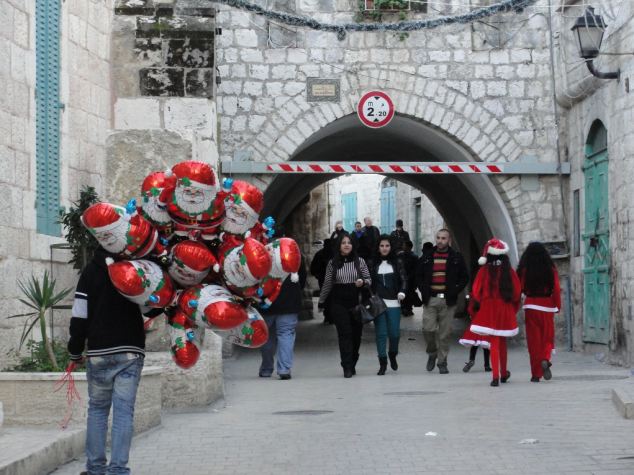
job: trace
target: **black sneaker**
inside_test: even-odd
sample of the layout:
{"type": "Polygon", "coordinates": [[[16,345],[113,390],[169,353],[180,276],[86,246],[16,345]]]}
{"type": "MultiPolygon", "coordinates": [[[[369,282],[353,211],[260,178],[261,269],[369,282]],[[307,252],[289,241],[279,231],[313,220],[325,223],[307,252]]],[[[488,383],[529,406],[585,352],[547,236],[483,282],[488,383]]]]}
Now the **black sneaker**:
{"type": "Polygon", "coordinates": [[[484,371],[487,372],[491,372],[492,370],[493,369],[489,366],[484,366],[484,371]]]}
{"type": "Polygon", "coordinates": [[[540,378],[538,377],[531,377],[530,382],[532,382],[536,383],[540,382],[540,378]]]}
{"type": "Polygon", "coordinates": [[[511,376],[511,372],[507,370],[506,375],[505,377],[501,377],[500,380],[503,383],[507,383],[511,376]]]}
{"type": "Polygon", "coordinates": [[[541,362],[541,366],[543,371],[543,376],[545,380],[550,380],[552,377],[552,373],[550,369],[550,366],[552,366],[550,362],[546,360],[542,360],[541,362]]]}
{"type": "Polygon", "coordinates": [[[291,378],[291,374],[289,373],[287,374],[280,374],[279,377],[280,380],[290,380],[291,378]]]}
{"type": "Polygon", "coordinates": [[[490,384],[490,386],[494,387],[498,387],[499,385],[499,379],[493,379],[490,384]]]}
{"type": "Polygon", "coordinates": [[[472,367],[474,366],[475,362],[476,361],[471,360],[467,362],[466,362],[464,367],[462,371],[466,373],[469,372],[472,367]]]}
{"type": "Polygon", "coordinates": [[[442,365],[438,365],[439,374],[448,374],[449,372],[446,364],[442,365]]]}
{"type": "Polygon", "coordinates": [[[352,369],[347,368],[343,370],[344,376],[344,378],[351,378],[353,375],[352,369]]]}
{"type": "Polygon", "coordinates": [[[437,354],[430,354],[428,358],[428,361],[426,367],[427,371],[432,372],[436,365],[437,354]]]}

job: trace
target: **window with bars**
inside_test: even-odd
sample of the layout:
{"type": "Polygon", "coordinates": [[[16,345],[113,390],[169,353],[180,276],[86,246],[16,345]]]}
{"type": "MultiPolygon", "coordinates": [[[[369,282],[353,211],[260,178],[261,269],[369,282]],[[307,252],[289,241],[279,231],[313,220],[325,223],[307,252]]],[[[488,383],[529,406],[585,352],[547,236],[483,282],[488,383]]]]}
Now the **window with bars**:
{"type": "Polygon", "coordinates": [[[60,197],[59,182],[60,115],[59,83],[60,69],[60,0],[36,0],[36,164],[36,228],[38,233],[56,236],[61,236],[61,228],[58,222],[60,197]]]}

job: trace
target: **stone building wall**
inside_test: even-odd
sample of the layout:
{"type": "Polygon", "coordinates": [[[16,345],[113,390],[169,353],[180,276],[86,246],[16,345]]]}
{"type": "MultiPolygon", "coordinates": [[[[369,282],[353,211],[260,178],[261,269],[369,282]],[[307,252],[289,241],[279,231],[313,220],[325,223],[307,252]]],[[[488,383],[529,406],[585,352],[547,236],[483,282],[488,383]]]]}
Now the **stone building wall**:
{"type": "MultiPolygon", "coordinates": [[[[66,263],[70,256],[63,251],[50,252],[50,245],[63,242],[62,238],[37,233],[35,207],[36,189],[35,123],[36,119],[35,86],[35,2],[22,0],[0,0],[0,76],[4,91],[0,96],[0,192],[5,198],[0,219],[0,306],[0,369],[9,361],[8,351],[17,346],[23,322],[19,319],[6,320],[6,316],[24,312],[24,306],[18,303],[19,291],[16,281],[39,275],[51,267],[59,289],[75,286],[76,274],[66,263]]],[[[109,64],[110,57],[109,34],[111,27],[113,0],[68,0],[61,3],[60,74],[60,102],[64,105],[60,112],[60,206],[67,207],[78,198],[78,191],[84,185],[90,185],[103,193],[106,164],[106,136],[111,123],[109,64]]],[[[55,314],[58,336],[68,324],[68,314],[57,310],[55,314]]]]}
{"type": "MultiPolygon", "coordinates": [[[[577,237],[582,245],[577,256],[572,248],[570,264],[573,304],[574,348],[590,351],[617,363],[630,364],[634,361],[634,331],[632,298],[634,294],[634,234],[632,204],[634,193],[634,133],[631,125],[634,121],[634,92],[629,84],[634,84],[634,61],[631,56],[601,56],[594,62],[600,71],[615,71],[620,68],[622,75],[620,80],[603,80],[592,77],[579,57],[576,44],[569,32],[575,17],[583,14],[578,2],[556,16],[555,30],[560,38],[556,46],[556,58],[558,88],[557,93],[561,109],[565,135],[564,145],[572,170],[568,191],[568,202],[573,203],[573,192],[578,191],[580,197],[579,232],[575,237],[575,215],[571,206],[568,211],[568,232],[573,243],[577,237]],[[608,180],[609,209],[611,302],[610,341],[608,346],[583,343],[584,305],[584,258],[586,251],[582,234],[593,231],[584,226],[585,196],[583,165],[585,153],[584,148],[592,123],[598,118],[608,130],[609,175],[608,180]]],[[[634,47],[634,3],[607,0],[596,7],[608,25],[600,52],[632,51],[634,47]]]]}
{"type": "MultiPolygon", "coordinates": [[[[512,17],[513,37],[493,48],[482,25],[446,27],[413,32],[403,39],[389,32],[350,33],[340,42],[335,34],[282,26],[237,9],[220,8],[217,24],[224,29],[217,46],[219,73],[223,80],[219,88],[218,106],[221,119],[221,159],[230,160],[236,154],[248,154],[256,161],[287,161],[303,142],[322,127],[355,111],[357,98],[368,89],[380,88],[391,94],[398,112],[438,128],[470,151],[476,160],[513,161],[524,155],[536,156],[541,161],[554,163],[557,159],[546,21],[543,15],[525,13],[512,17]],[[308,103],[306,99],[306,80],[311,77],[340,79],[340,102],[308,103]]],[[[492,180],[511,216],[520,248],[533,239],[560,240],[564,234],[560,209],[556,205],[561,199],[557,180],[540,178],[538,191],[523,191],[518,177],[504,177],[492,180]]],[[[353,21],[358,13],[357,1],[332,3],[298,2],[295,12],[331,22],[353,21]]],[[[271,181],[269,177],[254,177],[254,181],[264,187],[271,181]]],[[[451,14],[454,7],[449,3],[442,13],[451,14]]],[[[269,8],[283,8],[279,2],[271,2],[269,8]]],[[[425,17],[418,13],[408,13],[411,18],[425,17]]]]}

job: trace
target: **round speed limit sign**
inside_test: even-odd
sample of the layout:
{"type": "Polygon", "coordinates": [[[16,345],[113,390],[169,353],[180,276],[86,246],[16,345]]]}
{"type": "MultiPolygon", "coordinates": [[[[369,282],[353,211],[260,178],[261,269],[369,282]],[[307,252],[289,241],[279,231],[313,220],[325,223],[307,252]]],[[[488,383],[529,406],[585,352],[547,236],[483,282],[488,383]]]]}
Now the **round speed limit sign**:
{"type": "Polygon", "coordinates": [[[362,123],[367,126],[373,128],[379,128],[388,124],[394,116],[394,106],[392,101],[388,95],[381,91],[371,91],[362,96],[358,103],[357,112],[362,123]]]}

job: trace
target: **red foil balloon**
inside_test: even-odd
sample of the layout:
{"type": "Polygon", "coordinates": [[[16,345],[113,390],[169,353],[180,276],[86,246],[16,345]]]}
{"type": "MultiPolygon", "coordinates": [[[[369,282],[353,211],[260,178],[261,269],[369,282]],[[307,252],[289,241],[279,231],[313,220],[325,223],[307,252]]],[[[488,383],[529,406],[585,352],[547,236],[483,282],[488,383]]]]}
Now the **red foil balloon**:
{"type": "Polygon", "coordinates": [[[202,332],[203,330],[194,325],[186,314],[178,310],[168,319],[171,349],[172,358],[176,365],[184,369],[188,369],[194,366],[200,357],[200,351],[202,332]]]}
{"type": "Polygon", "coordinates": [[[172,175],[168,177],[163,171],[150,173],[144,180],[141,189],[142,202],[141,209],[142,215],[155,226],[161,235],[169,239],[173,232],[173,224],[169,215],[165,208],[160,206],[159,197],[165,188],[174,188],[176,183],[176,177],[172,175]]]}
{"type": "Polygon", "coordinates": [[[175,186],[164,189],[159,198],[161,205],[165,207],[171,219],[177,224],[176,233],[180,235],[186,235],[186,229],[201,229],[203,239],[210,239],[214,237],[224,217],[225,210],[224,203],[225,192],[220,194],[215,174],[210,164],[196,161],[184,161],[174,166],[171,171],[176,180],[175,186]]]}
{"type": "Polygon", "coordinates": [[[224,245],[221,251],[223,260],[222,265],[222,274],[228,288],[233,292],[243,297],[256,297],[259,287],[259,283],[269,272],[271,268],[271,258],[264,245],[253,238],[246,238],[243,244],[233,248],[227,249],[224,245]]]}
{"type": "Polygon", "coordinates": [[[170,254],[171,258],[171,263],[168,268],[169,275],[179,284],[184,287],[196,285],[202,282],[212,268],[217,272],[220,268],[214,255],[203,243],[195,241],[187,240],[179,243],[173,246],[170,254]]]}
{"type": "Polygon", "coordinates": [[[266,245],[267,250],[271,256],[272,266],[269,274],[271,277],[283,279],[289,274],[294,274],[294,281],[296,282],[297,273],[301,264],[301,253],[298,245],[293,239],[284,237],[274,240],[266,245]]]}
{"type": "Polygon", "coordinates": [[[245,181],[236,180],[232,182],[231,190],[225,199],[225,203],[226,215],[221,226],[222,231],[237,235],[244,235],[256,225],[260,213],[263,207],[263,194],[258,188],[245,181]]]}
{"type": "Polygon", "coordinates": [[[167,306],[172,302],[174,295],[174,287],[170,278],[161,267],[151,261],[143,260],[113,262],[109,257],[107,260],[110,279],[117,290],[130,300],[140,305],[156,308],[161,308],[167,306]]]}
{"type": "Polygon", "coordinates": [[[248,320],[237,327],[230,330],[226,338],[230,342],[239,346],[254,348],[264,345],[268,340],[269,336],[268,327],[266,323],[259,313],[251,306],[247,308],[248,316],[248,320]]]}
{"type": "Polygon", "coordinates": [[[179,308],[193,320],[197,324],[203,324],[212,329],[224,330],[232,328],[244,322],[248,317],[245,308],[237,302],[234,296],[226,288],[216,285],[200,285],[188,289],[181,294],[179,298],[179,308]]]}
{"type": "Polygon", "coordinates": [[[157,243],[158,233],[150,223],[139,214],[135,212],[131,215],[127,213],[125,208],[107,203],[96,203],[84,211],[81,218],[82,223],[97,240],[104,249],[113,254],[118,254],[128,258],[140,258],[150,253],[157,243]]]}

